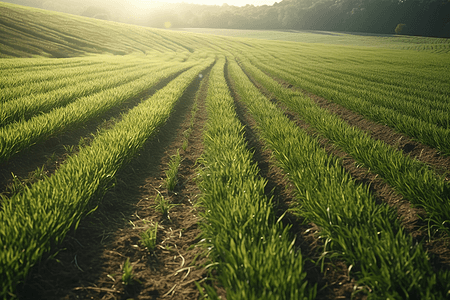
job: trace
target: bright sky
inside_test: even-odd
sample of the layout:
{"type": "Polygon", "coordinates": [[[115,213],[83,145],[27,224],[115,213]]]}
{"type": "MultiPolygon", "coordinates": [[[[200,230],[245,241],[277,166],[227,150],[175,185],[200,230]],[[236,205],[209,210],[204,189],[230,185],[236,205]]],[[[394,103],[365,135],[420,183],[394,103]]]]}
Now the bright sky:
{"type": "MultiPolygon", "coordinates": [[[[277,0],[158,0],[158,2],[175,3],[181,3],[181,2],[197,4],[212,5],[221,5],[225,3],[229,5],[240,6],[244,6],[248,4],[255,5],[255,6],[266,5],[272,5],[276,2],[281,2],[281,0],[275,1],[277,0]]],[[[152,1],[144,0],[139,0],[142,2],[150,2],[152,1]]]]}

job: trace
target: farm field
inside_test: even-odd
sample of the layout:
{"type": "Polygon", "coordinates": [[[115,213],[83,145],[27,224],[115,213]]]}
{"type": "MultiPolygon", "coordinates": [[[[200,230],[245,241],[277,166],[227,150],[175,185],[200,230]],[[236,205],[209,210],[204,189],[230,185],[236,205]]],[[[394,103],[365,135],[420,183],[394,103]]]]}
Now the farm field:
{"type": "Polygon", "coordinates": [[[450,50],[450,41],[445,38],[435,38],[416,36],[410,36],[390,34],[379,34],[343,32],[319,31],[307,30],[303,31],[291,30],[245,30],[198,28],[183,28],[174,30],[179,31],[235,37],[285,41],[308,43],[318,43],[340,45],[360,46],[382,48],[407,50],[426,51],[440,53],[448,53],[450,50]]]}
{"type": "Polygon", "coordinates": [[[450,60],[448,40],[405,36],[374,36],[327,32],[289,32],[191,29],[159,30],[29,8],[0,2],[0,263],[1,298],[6,299],[219,299],[448,299],[450,292],[450,60]]]}

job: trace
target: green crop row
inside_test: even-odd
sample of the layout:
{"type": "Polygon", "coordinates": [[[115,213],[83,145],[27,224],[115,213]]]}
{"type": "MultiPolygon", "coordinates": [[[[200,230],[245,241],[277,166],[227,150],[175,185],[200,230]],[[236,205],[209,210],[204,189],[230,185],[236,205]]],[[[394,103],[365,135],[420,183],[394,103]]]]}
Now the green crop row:
{"type": "Polygon", "coordinates": [[[169,69],[164,65],[139,79],[114,88],[111,88],[89,96],[83,97],[63,107],[55,109],[46,114],[35,116],[28,121],[12,123],[4,127],[0,128],[0,162],[5,160],[15,154],[37,142],[44,140],[52,135],[60,133],[72,128],[100,115],[115,106],[130,98],[135,96],[151,87],[164,78],[181,71],[194,65],[194,63],[176,65],[175,67],[169,64],[169,69]]]}
{"type": "MultiPolygon", "coordinates": [[[[34,82],[25,82],[21,85],[12,87],[7,87],[0,90],[0,103],[31,95],[35,96],[44,93],[60,88],[79,83],[83,81],[91,80],[113,71],[124,71],[138,65],[143,64],[137,62],[133,64],[123,64],[105,65],[107,66],[89,65],[84,67],[84,71],[78,74],[72,74],[68,71],[68,76],[61,76],[57,79],[34,82]]],[[[33,71],[31,70],[27,72],[30,76],[41,71],[33,71]]],[[[19,76],[15,73],[8,77],[16,78],[19,76]]],[[[53,67],[57,69],[57,66],[53,67]]]]}
{"type": "Polygon", "coordinates": [[[432,225],[439,229],[450,233],[450,185],[446,182],[444,177],[439,176],[426,165],[407,156],[381,141],[374,140],[363,131],[351,126],[335,115],[322,108],[309,98],[301,93],[282,88],[277,82],[245,60],[242,60],[245,69],[259,82],[285,104],[325,137],[340,147],[357,161],[361,163],[380,176],[413,204],[424,208],[428,214],[427,218],[432,225]]]}
{"type": "Polygon", "coordinates": [[[374,71],[372,68],[365,72],[360,68],[349,65],[338,64],[338,66],[322,65],[319,72],[313,65],[301,64],[292,68],[292,72],[301,72],[305,78],[317,77],[319,76],[321,80],[335,84],[340,87],[345,91],[354,93],[356,88],[359,92],[361,97],[371,94],[375,94],[379,96],[378,101],[382,100],[381,96],[389,98],[398,98],[406,103],[413,103],[434,109],[449,109],[448,96],[444,93],[448,89],[443,82],[437,82],[434,77],[426,81],[421,78],[411,76],[406,78],[397,72],[386,73],[380,70],[374,71]],[[429,86],[430,82],[434,85],[429,86]]]}
{"type": "Polygon", "coordinates": [[[77,224],[82,216],[93,206],[89,203],[93,195],[102,191],[114,176],[118,169],[125,163],[141,148],[144,143],[169,116],[176,102],[199,73],[213,63],[213,59],[209,59],[186,71],[152,96],[128,112],[113,128],[103,131],[95,138],[90,146],[82,148],[78,154],[70,157],[52,176],[40,181],[9,199],[3,198],[0,214],[0,263],[0,280],[2,284],[0,296],[7,298],[14,293],[15,288],[26,276],[30,268],[53,246],[61,241],[69,229],[77,224]]]}
{"type": "MultiPolygon", "coordinates": [[[[18,66],[22,66],[17,73],[14,69],[0,74],[0,91],[18,88],[26,88],[32,83],[41,84],[75,76],[84,75],[101,70],[113,70],[121,67],[151,63],[155,64],[172,60],[178,56],[175,54],[168,53],[165,55],[153,55],[150,57],[132,56],[120,57],[120,58],[103,55],[87,57],[82,58],[78,63],[71,63],[72,59],[64,59],[65,65],[58,61],[53,60],[53,64],[48,65],[43,69],[33,67],[36,61],[40,61],[43,59],[26,59],[30,67],[26,67],[19,58],[18,66]],[[12,77],[12,72],[14,72],[12,77]]],[[[13,65],[13,63],[9,63],[2,59],[0,65],[13,65]]],[[[2,94],[2,99],[10,99],[5,97],[2,94]]],[[[7,58],[6,61],[14,61],[7,58]]]]}
{"type": "Polygon", "coordinates": [[[324,47],[315,47],[311,49],[304,49],[307,47],[300,47],[300,49],[287,48],[275,54],[271,48],[267,52],[257,51],[252,52],[260,62],[276,64],[282,66],[289,66],[289,70],[304,80],[312,81],[313,84],[321,85],[325,82],[335,85],[342,89],[349,88],[349,92],[358,92],[362,95],[373,94],[378,96],[378,100],[382,100],[382,96],[389,99],[398,97],[403,100],[434,109],[449,109],[448,100],[449,87],[447,83],[449,79],[448,73],[442,64],[442,56],[417,54],[405,56],[398,53],[376,51],[357,51],[353,49],[328,49],[324,47]]]}
{"type": "MultiPolygon", "coordinates": [[[[252,160],[252,155],[243,136],[243,125],[238,121],[230,92],[224,77],[224,67],[225,61],[222,57],[211,71],[207,99],[208,122],[204,134],[205,150],[201,160],[204,165],[200,178],[200,186],[202,193],[200,204],[204,208],[202,228],[206,243],[211,249],[209,255],[218,271],[219,280],[226,290],[228,299],[312,299],[315,295],[315,287],[308,285],[301,255],[294,247],[294,241],[289,234],[289,227],[283,228],[280,219],[276,220],[272,208],[272,201],[265,195],[264,188],[267,182],[258,175],[259,169],[252,160]]],[[[210,297],[214,296],[214,290],[207,288],[210,297]]]]}
{"type": "Polygon", "coordinates": [[[75,66],[61,66],[50,68],[42,71],[38,70],[35,72],[31,72],[25,69],[21,72],[19,72],[12,77],[10,72],[10,74],[6,74],[1,78],[0,83],[0,88],[4,89],[6,88],[10,89],[11,88],[29,84],[34,82],[41,83],[46,81],[57,80],[66,77],[75,76],[85,74],[87,68],[96,68],[103,67],[107,66],[107,61],[104,62],[98,61],[87,60],[86,63],[74,65],[75,66]]]}
{"type": "Polygon", "coordinates": [[[359,285],[355,291],[366,292],[371,299],[406,299],[410,298],[427,299],[445,299],[450,290],[450,272],[435,272],[429,262],[428,256],[419,243],[415,244],[410,236],[405,233],[398,220],[395,211],[384,204],[378,206],[366,186],[356,184],[340,165],[337,159],[328,155],[319,145],[318,141],[308,135],[292,122],[266,98],[253,85],[235,61],[230,66],[230,73],[236,85],[236,89],[251,114],[255,118],[260,134],[272,151],[278,163],[296,188],[296,198],[298,202],[297,213],[319,226],[319,235],[325,242],[324,254],[336,254],[349,264],[349,273],[357,278],[359,285]]]}
{"type": "MultiPolygon", "coordinates": [[[[358,74],[342,74],[342,72],[327,72],[326,68],[320,68],[320,71],[313,67],[299,66],[297,69],[287,62],[280,68],[296,77],[299,84],[306,85],[313,85],[331,90],[335,93],[343,94],[349,97],[354,97],[366,100],[373,106],[377,106],[392,110],[400,114],[410,116],[438,126],[447,129],[450,127],[450,109],[449,96],[447,95],[430,92],[426,89],[417,92],[416,88],[407,87],[397,88],[391,83],[382,84],[375,81],[370,81],[359,77],[358,74]]],[[[276,62],[272,62],[272,65],[281,66],[276,62]]]]}
{"type": "Polygon", "coordinates": [[[36,59],[24,58],[2,58],[1,63],[0,78],[4,78],[11,74],[11,72],[20,73],[25,73],[29,71],[44,71],[52,69],[56,67],[66,67],[64,68],[73,67],[87,65],[92,63],[91,59],[84,57],[78,57],[74,58],[68,58],[64,60],[60,60],[56,61],[50,58],[40,58],[36,59]]]}
{"type": "MultiPolygon", "coordinates": [[[[118,87],[132,81],[137,80],[145,75],[161,68],[152,64],[143,64],[125,69],[114,70],[108,72],[90,73],[71,78],[64,82],[65,86],[56,89],[42,94],[33,93],[32,95],[11,100],[0,104],[0,127],[18,121],[25,121],[38,114],[46,113],[52,110],[66,105],[82,97],[88,96],[111,88],[118,87]]],[[[171,66],[167,63],[162,65],[165,68],[171,66]]]]}
{"type": "Polygon", "coordinates": [[[251,60],[254,65],[263,70],[294,85],[324,97],[349,109],[359,113],[373,120],[387,125],[405,134],[417,139],[423,143],[431,146],[437,149],[446,155],[450,155],[450,130],[429,122],[424,121],[417,118],[402,114],[399,112],[391,109],[376,105],[362,98],[339,92],[339,89],[334,89],[324,81],[322,86],[301,79],[300,73],[293,74],[287,70],[287,66],[280,66],[279,64],[267,63],[263,64],[255,60],[251,60]]]}
{"type": "Polygon", "coordinates": [[[316,75],[325,74],[331,75],[332,79],[337,80],[344,76],[349,76],[345,85],[351,85],[355,83],[362,83],[382,86],[387,90],[400,91],[409,95],[419,95],[426,101],[430,98],[445,99],[441,96],[448,96],[448,80],[449,76],[444,62],[448,62],[448,57],[423,53],[405,53],[397,51],[381,51],[377,49],[364,49],[327,46],[294,47],[287,45],[283,49],[275,48],[264,52],[256,51],[252,53],[258,54],[263,61],[268,59],[290,65],[294,69],[301,69],[306,68],[308,72],[315,72],[316,75]]]}
{"type": "Polygon", "coordinates": [[[393,56],[385,58],[381,57],[377,59],[360,57],[358,62],[341,61],[336,57],[336,53],[326,53],[327,58],[317,55],[299,58],[300,52],[273,57],[263,53],[258,54],[258,60],[265,61],[270,60],[284,66],[290,66],[289,70],[305,80],[309,80],[320,85],[323,82],[334,84],[344,91],[353,93],[358,92],[361,97],[370,94],[379,96],[377,100],[381,101],[382,97],[403,99],[406,103],[411,102],[437,109],[441,107],[448,109],[448,84],[446,84],[448,76],[446,70],[438,65],[434,67],[436,63],[433,59],[426,57],[428,64],[416,63],[399,58],[398,61],[392,60],[393,56]],[[416,69],[416,73],[411,73],[411,66],[416,69]],[[417,73],[417,68],[424,69],[425,73],[421,70],[417,73]],[[433,72],[428,71],[429,67],[433,67],[433,72]],[[320,79],[317,83],[314,79],[320,79]],[[385,67],[388,63],[389,68],[385,67]]]}

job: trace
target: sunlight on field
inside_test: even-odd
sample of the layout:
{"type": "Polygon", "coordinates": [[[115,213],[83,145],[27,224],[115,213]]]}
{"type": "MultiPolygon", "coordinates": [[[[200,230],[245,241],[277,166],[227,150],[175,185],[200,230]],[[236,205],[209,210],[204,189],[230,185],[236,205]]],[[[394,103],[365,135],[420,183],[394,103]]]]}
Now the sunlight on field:
{"type": "Polygon", "coordinates": [[[46,296],[57,290],[61,299],[74,295],[80,298],[123,297],[136,299],[144,295],[173,295],[191,300],[203,293],[214,299],[226,294],[229,299],[295,299],[336,298],[335,287],[341,295],[383,299],[444,299],[450,293],[450,256],[447,243],[450,232],[450,72],[449,40],[397,35],[376,35],[321,31],[268,31],[201,29],[171,30],[172,22],[164,22],[165,29],[147,28],[0,3],[0,233],[0,299],[37,291],[46,296]],[[90,243],[79,242],[78,230],[82,230],[90,243]],[[345,278],[345,285],[327,286],[338,278],[345,278]],[[184,298],[184,286],[190,285],[190,297],[184,298]],[[118,214],[111,218],[106,208],[118,214]],[[96,275],[88,278],[84,269],[96,275]],[[176,148],[175,156],[166,149],[176,148]],[[146,231],[147,242],[140,240],[146,231]]]}

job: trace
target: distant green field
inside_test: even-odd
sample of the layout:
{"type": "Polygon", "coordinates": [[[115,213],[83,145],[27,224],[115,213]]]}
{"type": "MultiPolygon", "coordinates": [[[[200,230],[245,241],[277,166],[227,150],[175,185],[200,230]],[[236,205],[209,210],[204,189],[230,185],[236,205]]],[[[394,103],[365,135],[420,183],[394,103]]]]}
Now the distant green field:
{"type": "MultiPolygon", "coordinates": [[[[202,244],[208,252],[208,272],[214,269],[220,284],[233,299],[313,299],[322,288],[307,271],[304,261],[317,261],[317,257],[308,257],[295,242],[298,232],[291,230],[292,221],[316,224],[315,245],[332,264],[338,258],[355,293],[365,294],[371,299],[444,299],[450,294],[450,271],[432,259],[424,244],[436,236],[448,241],[450,232],[450,170],[424,161],[348,122],[328,109],[326,102],[348,110],[354,118],[374,122],[430,148],[436,157],[450,157],[450,40],[404,36],[382,36],[312,31],[296,32],[205,29],[161,30],[99,20],[0,3],[0,166],[13,176],[11,185],[0,187],[0,298],[14,297],[18,286],[22,285],[46,253],[55,253],[69,231],[76,228],[80,220],[96,209],[94,199],[111,187],[120,168],[130,162],[173,114],[176,105],[190,89],[199,90],[200,82],[207,85],[205,116],[209,120],[199,134],[205,150],[200,162],[199,193],[189,197],[199,199],[198,208],[202,210],[202,244]],[[53,174],[22,182],[14,175],[16,164],[8,163],[47,141],[59,143],[57,138],[96,121],[109,126],[99,126],[88,133],[89,142],[59,146],[66,152],[54,163],[53,174]],[[403,226],[401,212],[377,199],[366,179],[355,179],[334,153],[322,145],[325,140],[359,168],[379,179],[412,206],[420,208],[420,217],[429,227],[417,229],[428,240],[413,239],[413,234],[403,226]],[[295,192],[287,205],[292,216],[281,221],[274,211],[286,209],[274,202],[254,156],[255,141],[248,138],[247,129],[271,153],[272,161],[286,180],[280,183],[295,192]],[[247,112],[249,121],[237,116],[238,106],[247,112]]],[[[214,296],[214,284],[205,286],[205,291],[214,296]]]]}
{"type": "Polygon", "coordinates": [[[350,33],[340,32],[307,30],[303,31],[289,30],[253,30],[194,28],[185,28],[176,30],[197,33],[210,34],[233,37],[251,38],[272,40],[300,42],[305,43],[318,43],[357,46],[362,46],[386,48],[397,49],[435,52],[440,53],[448,53],[450,50],[450,39],[446,38],[439,38],[412,36],[389,34],[378,34],[350,33]]]}

